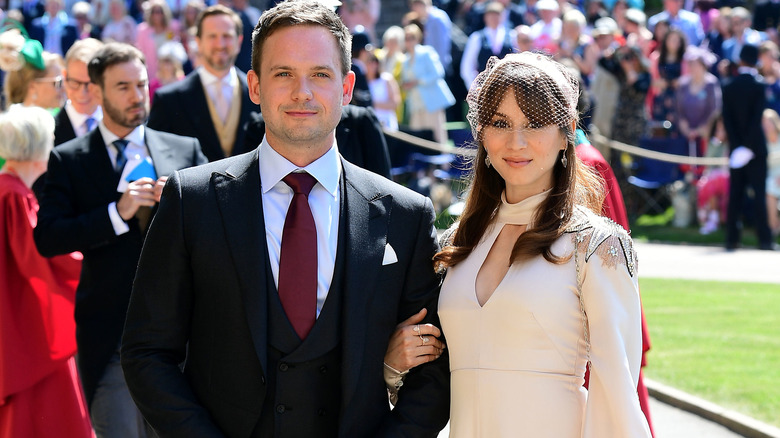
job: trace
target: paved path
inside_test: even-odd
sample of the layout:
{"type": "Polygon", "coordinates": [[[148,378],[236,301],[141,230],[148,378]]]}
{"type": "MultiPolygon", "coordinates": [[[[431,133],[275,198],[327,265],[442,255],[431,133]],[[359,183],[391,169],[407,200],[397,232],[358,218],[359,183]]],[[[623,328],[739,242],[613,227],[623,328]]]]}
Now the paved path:
{"type": "MultiPolygon", "coordinates": [[[[724,281],[741,281],[780,284],[780,251],[762,251],[747,249],[727,252],[721,247],[658,244],[635,242],[639,260],[639,273],[641,277],[693,279],[724,281]]],[[[738,438],[743,437],[716,423],[657,400],[651,397],[651,413],[656,438],[738,438]]],[[[450,429],[446,428],[440,433],[439,438],[448,438],[450,429]]]]}
{"type": "Polygon", "coordinates": [[[720,281],[743,281],[780,284],[780,251],[762,251],[751,249],[745,249],[728,252],[721,247],[713,247],[682,245],[655,244],[636,242],[635,245],[638,256],[640,277],[719,280],[720,281]]]}

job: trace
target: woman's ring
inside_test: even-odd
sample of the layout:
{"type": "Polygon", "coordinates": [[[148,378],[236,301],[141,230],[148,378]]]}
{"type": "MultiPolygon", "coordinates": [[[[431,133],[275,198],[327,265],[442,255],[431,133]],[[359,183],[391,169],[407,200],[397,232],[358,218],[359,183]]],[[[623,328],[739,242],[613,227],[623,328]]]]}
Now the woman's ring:
{"type": "Polygon", "coordinates": [[[413,329],[414,331],[415,332],[419,334],[420,332],[420,328],[418,323],[417,325],[415,325],[413,329]]]}

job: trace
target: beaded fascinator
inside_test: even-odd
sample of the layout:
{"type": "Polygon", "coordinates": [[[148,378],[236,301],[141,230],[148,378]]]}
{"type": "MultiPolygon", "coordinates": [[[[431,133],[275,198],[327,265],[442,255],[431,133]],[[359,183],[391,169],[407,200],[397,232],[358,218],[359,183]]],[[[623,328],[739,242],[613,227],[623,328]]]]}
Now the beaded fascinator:
{"type": "Polygon", "coordinates": [[[43,48],[40,42],[30,38],[24,28],[20,23],[13,21],[0,27],[0,68],[5,71],[18,71],[28,64],[32,67],[38,70],[44,70],[46,69],[43,57],[43,48]]]}
{"type": "Polygon", "coordinates": [[[513,130],[537,129],[547,126],[554,125],[565,128],[578,118],[577,105],[579,94],[578,82],[565,67],[544,54],[529,52],[507,54],[502,60],[495,57],[490,58],[484,71],[478,75],[468,93],[467,98],[469,109],[467,115],[474,139],[480,139],[484,126],[492,129],[513,130]],[[492,120],[502,100],[509,92],[513,93],[515,100],[528,121],[528,125],[522,127],[504,126],[492,126],[492,120]]]}

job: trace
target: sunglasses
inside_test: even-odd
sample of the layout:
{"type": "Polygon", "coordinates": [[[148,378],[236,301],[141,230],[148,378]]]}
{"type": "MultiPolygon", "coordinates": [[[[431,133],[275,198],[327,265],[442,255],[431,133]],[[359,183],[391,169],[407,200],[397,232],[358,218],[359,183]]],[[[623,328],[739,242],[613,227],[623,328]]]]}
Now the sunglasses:
{"type": "Polygon", "coordinates": [[[33,80],[36,82],[43,83],[49,82],[47,83],[53,83],[54,87],[58,89],[62,89],[63,77],[60,75],[52,78],[41,78],[33,80]]]}

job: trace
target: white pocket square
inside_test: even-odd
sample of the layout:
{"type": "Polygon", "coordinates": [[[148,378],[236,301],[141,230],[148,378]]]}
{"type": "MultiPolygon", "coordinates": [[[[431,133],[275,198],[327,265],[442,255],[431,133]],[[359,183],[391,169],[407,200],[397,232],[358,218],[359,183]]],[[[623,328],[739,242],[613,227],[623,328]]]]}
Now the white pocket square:
{"type": "Polygon", "coordinates": [[[394,250],[390,244],[385,245],[385,251],[384,253],[382,265],[387,265],[392,264],[398,262],[398,259],[396,254],[394,250]]]}

